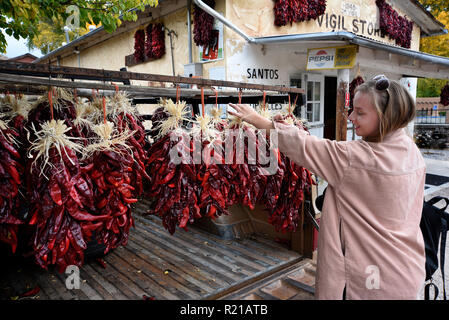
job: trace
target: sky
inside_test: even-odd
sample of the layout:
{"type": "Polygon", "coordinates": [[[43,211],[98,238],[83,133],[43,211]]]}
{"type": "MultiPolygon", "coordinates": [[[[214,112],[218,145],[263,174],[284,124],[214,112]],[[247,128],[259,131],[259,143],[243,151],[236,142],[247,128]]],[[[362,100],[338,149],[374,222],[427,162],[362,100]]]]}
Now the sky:
{"type": "Polygon", "coordinates": [[[17,40],[13,37],[6,34],[5,35],[7,42],[6,54],[4,53],[8,58],[12,58],[28,53],[30,53],[37,57],[39,57],[43,56],[40,50],[35,50],[29,51],[26,44],[27,42],[25,39],[21,38],[17,40]]]}

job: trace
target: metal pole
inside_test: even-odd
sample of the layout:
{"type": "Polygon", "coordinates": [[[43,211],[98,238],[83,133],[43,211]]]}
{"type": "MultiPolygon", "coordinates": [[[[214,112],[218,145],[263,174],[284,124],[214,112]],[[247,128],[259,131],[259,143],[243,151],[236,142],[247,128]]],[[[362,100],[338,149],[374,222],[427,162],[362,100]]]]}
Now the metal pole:
{"type": "Polygon", "coordinates": [[[177,38],[177,33],[174,31],[167,28],[166,29],[167,31],[170,39],[171,55],[172,66],[173,76],[176,76],[175,70],[174,55],[174,49],[172,37],[173,33],[177,38]]]}
{"type": "Polygon", "coordinates": [[[188,46],[189,58],[189,62],[190,64],[193,63],[192,44],[192,39],[191,20],[191,0],[188,0],[187,9],[187,15],[188,31],[187,29],[188,35],[188,46]]]}

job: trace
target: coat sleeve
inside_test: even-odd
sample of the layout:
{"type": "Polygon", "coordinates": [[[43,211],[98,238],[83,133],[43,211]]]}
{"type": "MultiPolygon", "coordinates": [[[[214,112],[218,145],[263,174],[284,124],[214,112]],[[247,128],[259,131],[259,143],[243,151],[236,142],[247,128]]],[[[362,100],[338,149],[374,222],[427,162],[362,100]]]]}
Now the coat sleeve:
{"type": "MultiPolygon", "coordinates": [[[[278,122],[273,120],[273,125],[277,134],[278,146],[280,151],[298,165],[304,167],[325,180],[332,186],[336,186],[343,176],[345,171],[349,166],[349,161],[348,142],[339,142],[327,139],[321,139],[311,135],[295,126],[286,124],[285,122],[278,122]]],[[[271,137],[272,144],[276,145],[276,135],[271,137]]]]}

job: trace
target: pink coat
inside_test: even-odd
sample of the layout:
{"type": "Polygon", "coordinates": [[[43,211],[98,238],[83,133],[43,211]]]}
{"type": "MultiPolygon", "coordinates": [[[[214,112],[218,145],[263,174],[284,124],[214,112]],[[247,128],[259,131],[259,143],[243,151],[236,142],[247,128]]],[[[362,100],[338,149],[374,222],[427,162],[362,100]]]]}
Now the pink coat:
{"type": "Polygon", "coordinates": [[[314,137],[295,127],[284,123],[273,121],[278,136],[279,150],[299,165],[303,166],[329,183],[326,194],[321,217],[318,244],[316,287],[315,295],[317,299],[341,299],[346,285],[346,299],[417,299],[425,280],[425,253],[423,237],[419,226],[424,198],[425,164],[419,150],[403,129],[388,134],[382,143],[369,143],[361,140],[340,142],[314,137]]]}

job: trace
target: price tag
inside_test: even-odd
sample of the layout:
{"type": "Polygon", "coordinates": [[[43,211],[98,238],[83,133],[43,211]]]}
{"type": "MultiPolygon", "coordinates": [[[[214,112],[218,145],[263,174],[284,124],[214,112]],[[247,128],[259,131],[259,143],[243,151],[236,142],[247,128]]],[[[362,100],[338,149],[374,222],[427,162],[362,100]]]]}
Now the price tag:
{"type": "Polygon", "coordinates": [[[345,107],[349,107],[350,103],[350,96],[349,92],[346,92],[345,95],[345,107]]]}

